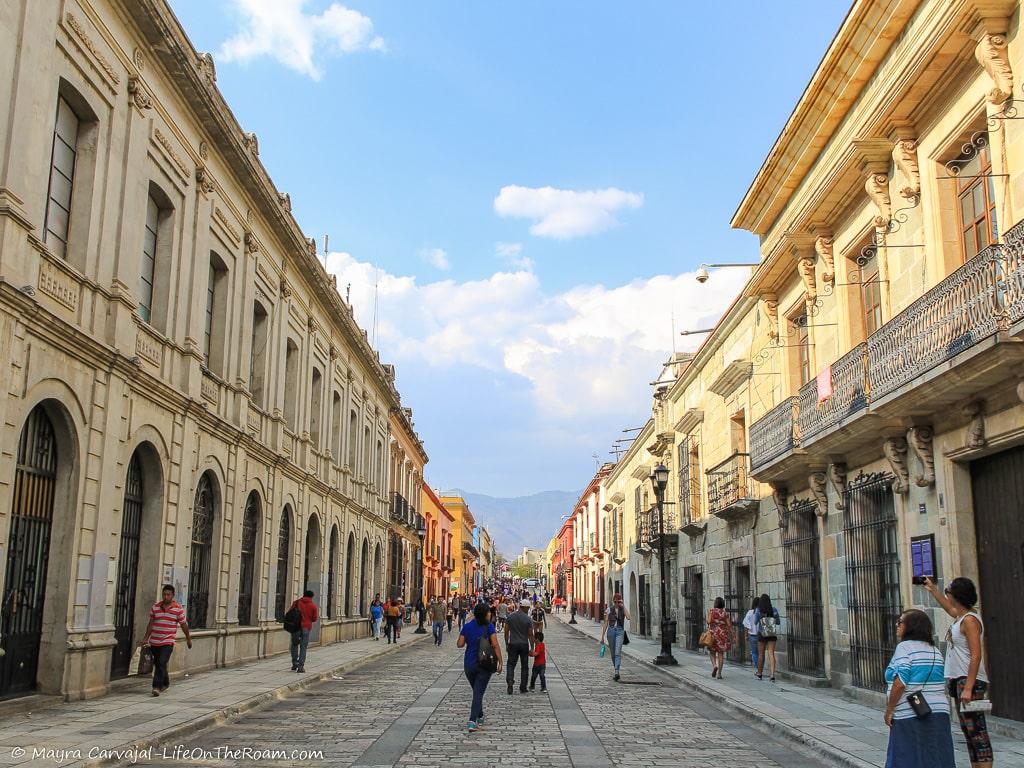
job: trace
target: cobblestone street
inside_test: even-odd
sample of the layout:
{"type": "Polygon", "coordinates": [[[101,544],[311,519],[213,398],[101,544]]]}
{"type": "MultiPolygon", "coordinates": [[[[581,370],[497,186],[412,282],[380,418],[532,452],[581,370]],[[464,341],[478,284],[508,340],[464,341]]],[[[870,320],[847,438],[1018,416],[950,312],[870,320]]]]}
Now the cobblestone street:
{"type": "MultiPolygon", "coordinates": [[[[781,765],[798,768],[823,765],[820,759],[802,756],[794,747],[745,725],[646,666],[623,659],[623,684],[612,683],[609,659],[598,659],[596,643],[553,621],[547,635],[549,692],[507,695],[504,680],[493,679],[485,700],[486,725],[473,735],[465,732],[470,692],[462,672],[462,653],[447,634],[442,648],[423,642],[248,714],[231,723],[210,729],[184,744],[184,748],[322,749],[323,763],[332,765],[379,766],[505,765],[510,766],[702,766],[781,765]]],[[[176,760],[172,757],[147,763],[162,766],[223,764],[217,760],[176,760]]]]}

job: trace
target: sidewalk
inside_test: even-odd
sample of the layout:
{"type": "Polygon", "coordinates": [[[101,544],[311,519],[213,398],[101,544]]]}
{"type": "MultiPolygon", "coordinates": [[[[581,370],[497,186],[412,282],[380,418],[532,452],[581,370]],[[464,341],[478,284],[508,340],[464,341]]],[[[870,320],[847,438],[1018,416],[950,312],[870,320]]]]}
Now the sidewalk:
{"type": "Polygon", "coordinates": [[[27,711],[0,717],[0,766],[88,765],[128,762],[131,755],[90,757],[90,750],[136,750],[182,738],[215,723],[221,723],[272,700],[281,698],[403,648],[432,635],[415,635],[413,625],[407,628],[399,645],[389,645],[383,640],[359,639],[322,647],[310,647],[303,675],[291,671],[288,653],[235,667],[223,668],[173,680],[170,689],[159,697],[153,697],[147,680],[140,679],[138,685],[95,699],[62,703],[35,712],[27,711]],[[33,748],[65,751],[62,762],[55,754],[33,758],[33,748]]]}
{"type": "MultiPolygon", "coordinates": [[[[660,652],[660,642],[631,636],[629,645],[623,648],[624,655],[671,675],[731,710],[778,733],[782,733],[829,758],[832,765],[854,768],[882,768],[885,764],[888,729],[883,723],[882,712],[851,700],[835,689],[806,687],[783,681],[774,684],[756,679],[750,666],[735,665],[727,661],[723,680],[711,679],[708,656],[673,647],[673,654],[680,664],[674,667],[654,667],[653,660],[660,652]]],[[[991,735],[996,763],[1001,768],[1024,768],[1024,741],[991,735]]],[[[600,639],[602,624],[578,616],[578,624],[569,626],[596,640],[600,639]]],[[[954,741],[958,767],[969,768],[963,736],[954,721],[954,741]]],[[[569,613],[548,615],[568,624],[569,613]]]]}

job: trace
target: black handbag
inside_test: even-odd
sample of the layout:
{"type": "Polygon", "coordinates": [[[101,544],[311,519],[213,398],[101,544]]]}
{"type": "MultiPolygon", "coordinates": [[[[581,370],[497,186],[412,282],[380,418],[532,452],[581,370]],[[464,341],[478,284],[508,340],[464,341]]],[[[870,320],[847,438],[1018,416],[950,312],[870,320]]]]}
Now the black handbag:
{"type": "Polygon", "coordinates": [[[629,642],[629,637],[627,632],[623,631],[623,645],[628,645],[630,641],[629,642]]]}
{"type": "Polygon", "coordinates": [[[924,718],[931,714],[932,710],[924,696],[923,691],[923,685],[927,683],[935,666],[934,659],[933,663],[926,678],[926,682],[922,685],[922,689],[906,695],[906,701],[909,705],[917,718],[924,718]]]}
{"type": "Polygon", "coordinates": [[[493,673],[497,671],[498,665],[498,659],[490,640],[491,635],[488,634],[479,638],[476,659],[477,667],[482,671],[493,673]]]}

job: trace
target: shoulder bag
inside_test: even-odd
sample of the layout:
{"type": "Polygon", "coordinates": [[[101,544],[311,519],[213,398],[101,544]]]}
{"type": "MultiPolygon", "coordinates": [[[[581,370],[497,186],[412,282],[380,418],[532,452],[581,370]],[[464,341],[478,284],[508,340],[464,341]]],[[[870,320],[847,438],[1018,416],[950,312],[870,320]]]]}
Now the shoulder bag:
{"type": "Polygon", "coordinates": [[[476,661],[479,670],[493,673],[497,671],[498,663],[498,659],[496,654],[490,641],[491,636],[490,632],[486,632],[478,641],[476,661]]]}
{"type": "MultiPolygon", "coordinates": [[[[919,690],[906,695],[906,701],[910,706],[917,718],[924,718],[932,713],[932,709],[925,698],[923,692],[923,688],[927,684],[932,672],[935,667],[935,656],[933,656],[933,661],[925,681],[919,690]]],[[[934,655],[938,655],[938,651],[934,651],[934,655]]]]}

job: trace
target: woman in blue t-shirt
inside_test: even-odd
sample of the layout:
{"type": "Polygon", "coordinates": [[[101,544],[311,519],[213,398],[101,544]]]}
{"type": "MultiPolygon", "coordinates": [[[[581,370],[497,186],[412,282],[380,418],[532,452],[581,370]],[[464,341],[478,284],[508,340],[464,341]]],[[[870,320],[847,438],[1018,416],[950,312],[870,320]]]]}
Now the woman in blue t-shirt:
{"type": "Polygon", "coordinates": [[[469,732],[475,731],[484,721],[482,705],[485,691],[493,673],[479,668],[476,662],[480,640],[489,641],[497,658],[497,666],[496,673],[501,674],[503,662],[495,628],[490,619],[490,608],[484,603],[478,603],[473,610],[475,620],[463,624],[456,647],[465,648],[464,665],[465,673],[473,691],[472,701],[468,727],[469,732]]]}

